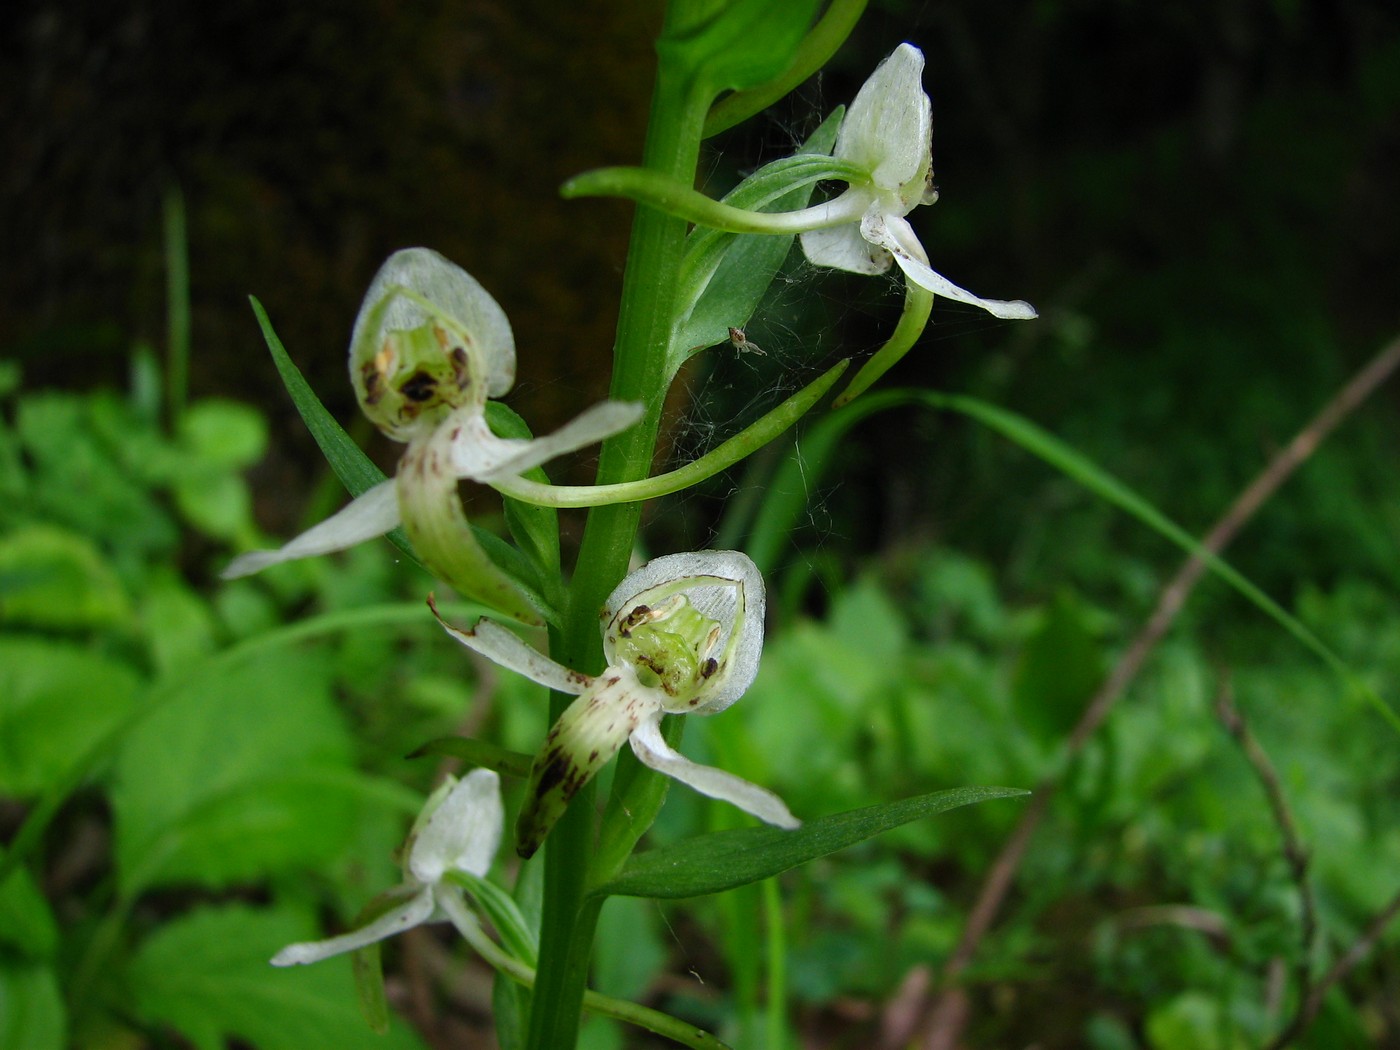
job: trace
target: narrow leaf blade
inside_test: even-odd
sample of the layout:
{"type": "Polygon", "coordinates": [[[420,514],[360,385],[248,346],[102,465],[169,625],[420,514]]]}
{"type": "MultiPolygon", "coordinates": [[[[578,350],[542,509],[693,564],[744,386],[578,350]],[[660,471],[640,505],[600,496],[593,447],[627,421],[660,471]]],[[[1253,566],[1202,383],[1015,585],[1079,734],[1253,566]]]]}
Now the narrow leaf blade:
{"type": "Polygon", "coordinates": [[[1028,795],[1024,789],[1000,787],[969,787],[942,791],[820,818],[791,831],[766,826],[715,832],[633,855],[617,876],[593,891],[595,895],[618,895],[678,899],[719,892],[764,879],[918,819],[982,801],[1028,795]]]}

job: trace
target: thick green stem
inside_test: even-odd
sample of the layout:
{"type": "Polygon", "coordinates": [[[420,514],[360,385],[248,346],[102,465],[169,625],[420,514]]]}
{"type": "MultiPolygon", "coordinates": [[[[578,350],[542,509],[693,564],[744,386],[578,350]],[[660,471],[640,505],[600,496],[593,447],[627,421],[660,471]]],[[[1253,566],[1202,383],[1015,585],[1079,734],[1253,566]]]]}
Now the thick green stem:
{"type": "MultiPolygon", "coordinates": [[[[640,423],[603,443],[597,480],[602,485],[645,479],[650,470],[666,387],[666,354],[686,231],[685,221],[642,206],[634,219],[615,348],[611,395],[615,400],[643,402],[647,410],[640,423]]],[[[575,1046],[593,937],[601,901],[583,898],[593,855],[594,803],[592,785],[581,791],[547,839],[539,969],[527,1042],[529,1050],[563,1050],[575,1046]]],[[[602,654],[597,612],[627,569],[640,516],[639,503],[593,508],[588,517],[562,629],[551,633],[553,656],[568,667],[595,672],[601,670],[602,654]]],[[[664,63],[659,67],[643,161],[649,170],[688,183],[693,182],[705,109],[710,101],[691,90],[691,83],[664,63]]],[[[573,697],[555,695],[551,706],[556,719],[573,697]]]]}

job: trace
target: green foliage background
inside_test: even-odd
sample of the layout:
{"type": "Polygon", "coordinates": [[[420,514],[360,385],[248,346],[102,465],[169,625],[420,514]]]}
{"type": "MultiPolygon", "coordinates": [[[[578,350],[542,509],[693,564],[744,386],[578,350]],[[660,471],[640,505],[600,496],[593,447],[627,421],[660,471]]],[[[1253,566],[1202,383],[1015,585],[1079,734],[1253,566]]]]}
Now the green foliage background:
{"type": "MultiPolygon", "coordinates": [[[[619,203],[558,202],[556,185],[584,167],[636,161],[658,14],[653,5],[552,3],[227,5],[211,10],[25,2],[0,42],[5,293],[0,299],[0,834],[7,842],[46,791],[95,753],[30,865],[0,888],[0,1046],[220,1044],[229,1032],[260,1048],[381,1045],[356,1018],[345,970],[270,971],[263,961],[283,943],[344,922],[395,876],[391,853],[436,769],[401,757],[424,740],[469,726],[531,751],[545,720],[532,686],[478,676],[417,609],[429,581],[386,546],[225,586],[213,578],[233,549],[318,519],[341,499],[268,364],[244,296],[257,292],[319,395],[351,421],[342,350],[364,284],[390,249],[424,242],[464,264],[500,299],[518,330],[522,380],[510,403],[543,432],[602,394],[629,210],[619,203]],[[160,405],[166,325],[162,198],[175,185],[188,201],[193,399],[177,422],[160,405]],[[232,646],[306,617],[331,617],[323,634],[228,659],[232,646]],[[356,627],[333,620],[369,605],[384,618],[356,627]]],[[[890,380],[968,392],[1026,414],[1137,488],[1189,529],[1201,530],[1343,379],[1394,333],[1400,273],[1400,16],[1381,2],[877,4],[829,70],[773,112],[715,142],[710,189],[791,148],[902,39],[928,54],[940,203],[914,217],[936,266],[978,292],[1034,301],[1043,321],[1011,327],[940,304],[930,333],[890,380]]],[[[1146,612],[1179,556],[1155,537],[994,435],[964,421],[907,408],[872,417],[841,443],[798,528],[756,537],[741,512],[778,460],[656,509],[649,526],[658,549],[736,537],[771,545],[775,628],[754,695],[687,743],[816,815],[959,784],[1031,784],[1062,765],[1060,744],[1084,699],[1146,612]]],[[[1270,968],[1297,960],[1297,901],[1255,778],[1210,713],[1221,669],[1280,772],[1314,856],[1324,950],[1346,944],[1398,887],[1397,744],[1292,642],[1223,589],[1207,583],[1104,732],[1073,768],[972,977],[975,1044],[1175,1048],[1260,1045],[1280,1019],[1269,1007],[1270,968]]],[[[792,1041],[821,1032],[867,1046],[902,981],[943,961],[1018,805],[995,802],[911,826],[783,877],[777,912],[756,889],[675,906],[614,899],[604,912],[596,986],[646,998],[757,1043],[758,1006],[779,975],[754,961],[781,914],[792,1041]]],[[[1393,701],[1400,675],[1396,393],[1384,389],[1265,510],[1230,555],[1393,701]]],[[[678,399],[673,434],[682,446],[711,440],[696,422],[738,426],[756,388],[784,390],[835,356],[874,348],[899,307],[895,286],[790,269],[816,306],[797,315],[775,300],[748,331],[768,357],[708,355],[686,377],[708,404],[703,416],[678,399]]],[[[1306,1046],[1395,1046],[1400,982],[1394,932],[1327,1005],[1306,1046]]],[[[389,1043],[407,1047],[481,1029],[480,973],[444,995],[446,1028],[396,1027],[389,1043]]],[[[677,791],[655,832],[662,844],[729,819],[677,791]]],[[[429,941],[403,952],[447,973],[429,941]]],[[[590,1046],[621,1045],[621,1033],[595,1023],[590,1046]]]]}

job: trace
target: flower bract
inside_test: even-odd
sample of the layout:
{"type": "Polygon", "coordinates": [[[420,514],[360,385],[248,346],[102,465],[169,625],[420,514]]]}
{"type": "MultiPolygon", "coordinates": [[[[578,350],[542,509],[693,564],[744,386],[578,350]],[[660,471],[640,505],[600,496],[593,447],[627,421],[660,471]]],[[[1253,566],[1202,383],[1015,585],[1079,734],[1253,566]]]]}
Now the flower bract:
{"type": "Polygon", "coordinates": [[[460,642],[502,665],[553,689],[578,696],[551,728],[534,762],[517,826],[517,850],[524,856],[532,855],[574,795],[627,741],[641,762],[711,797],[724,800],[770,824],[791,829],[800,824],[777,795],[730,773],[691,762],[668,745],[659,728],[665,714],[714,714],[737,702],[757,674],[763,638],[764,591],[761,577],[750,558],[734,550],[672,554],[652,560],[625,578],[611,594],[600,617],[607,668],[599,675],[587,675],[561,666],[525,644],[512,632],[485,618],[468,632],[443,625],[460,642]]]}

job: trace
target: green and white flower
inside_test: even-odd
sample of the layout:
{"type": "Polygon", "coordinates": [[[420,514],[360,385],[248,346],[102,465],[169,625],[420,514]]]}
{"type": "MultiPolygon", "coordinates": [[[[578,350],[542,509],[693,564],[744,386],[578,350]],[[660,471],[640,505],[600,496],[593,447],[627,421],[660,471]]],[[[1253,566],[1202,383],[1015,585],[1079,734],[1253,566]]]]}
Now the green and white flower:
{"type": "Polygon", "coordinates": [[[363,411],[388,436],[407,445],[396,475],[362,494],[344,509],[276,550],[248,552],[235,559],[223,573],[225,579],[245,576],[281,562],[337,551],[382,535],[403,523],[416,551],[429,568],[463,592],[528,623],[540,617],[511,580],[490,562],[471,536],[455,487],[460,479],[504,485],[519,481],[523,472],[628,428],[641,417],[641,405],[607,401],[594,406],[553,434],[528,440],[498,438],[484,416],[487,400],[507,393],[515,375],[515,344],[509,321],[493,297],[468,273],[429,248],[396,251],[383,265],[367,292],[352,333],[349,373],[363,411]]]}
{"type": "Polygon", "coordinates": [[[523,857],[533,854],[574,795],[627,741],[642,762],[710,797],[724,800],[768,823],[792,829],[800,823],[775,794],[727,772],[691,762],[668,745],[659,728],[666,714],[715,714],[735,703],[753,683],[763,642],[764,590],[761,576],[748,556],[733,550],[672,554],[651,561],[625,578],[611,594],[600,617],[607,668],[595,677],[565,668],[522,642],[513,632],[485,618],[468,632],[443,625],[459,641],[503,666],[552,689],[578,696],[550,730],[533,764],[517,828],[517,848],[523,857]]]}
{"type": "Polygon", "coordinates": [[[867,274],[885,273],[893,260],[911,281],[934,294],[982,308],[1002,319],[1036,318],[1037,312],[1028,302],[985,299],[954,284],[932,269],[925,251],[905,216],[921,204],[933,204],[939,197],[933,185],[931,103],[922,86],[923,56],[921,50],[905,42],[886,58],[857,93],[838,132],[833,156],[866,172],[866,179],[853,181],[840,196],[809,211],[821,224],[802,233],[800,242],[807,257],[813,264],[867,274]]]}
{"type": "Polygon", "coordinates": [[[384,896],[387,910],[367,924],[348,933],[320,941],[295,943],[281,950],[270,960],[274,966],[286,966],[313,963],[338,954],[351,952],[423,924],[448,921],[474,928],[476,923],[462,889],[449,878],[454,871],[484,878],[493,861],[502,836],[504,819],[498,774],[489,769],[475,769],[460,780],[450,777],[431,795],[414,825],[404,849],[404,883],[384,896]]]}

